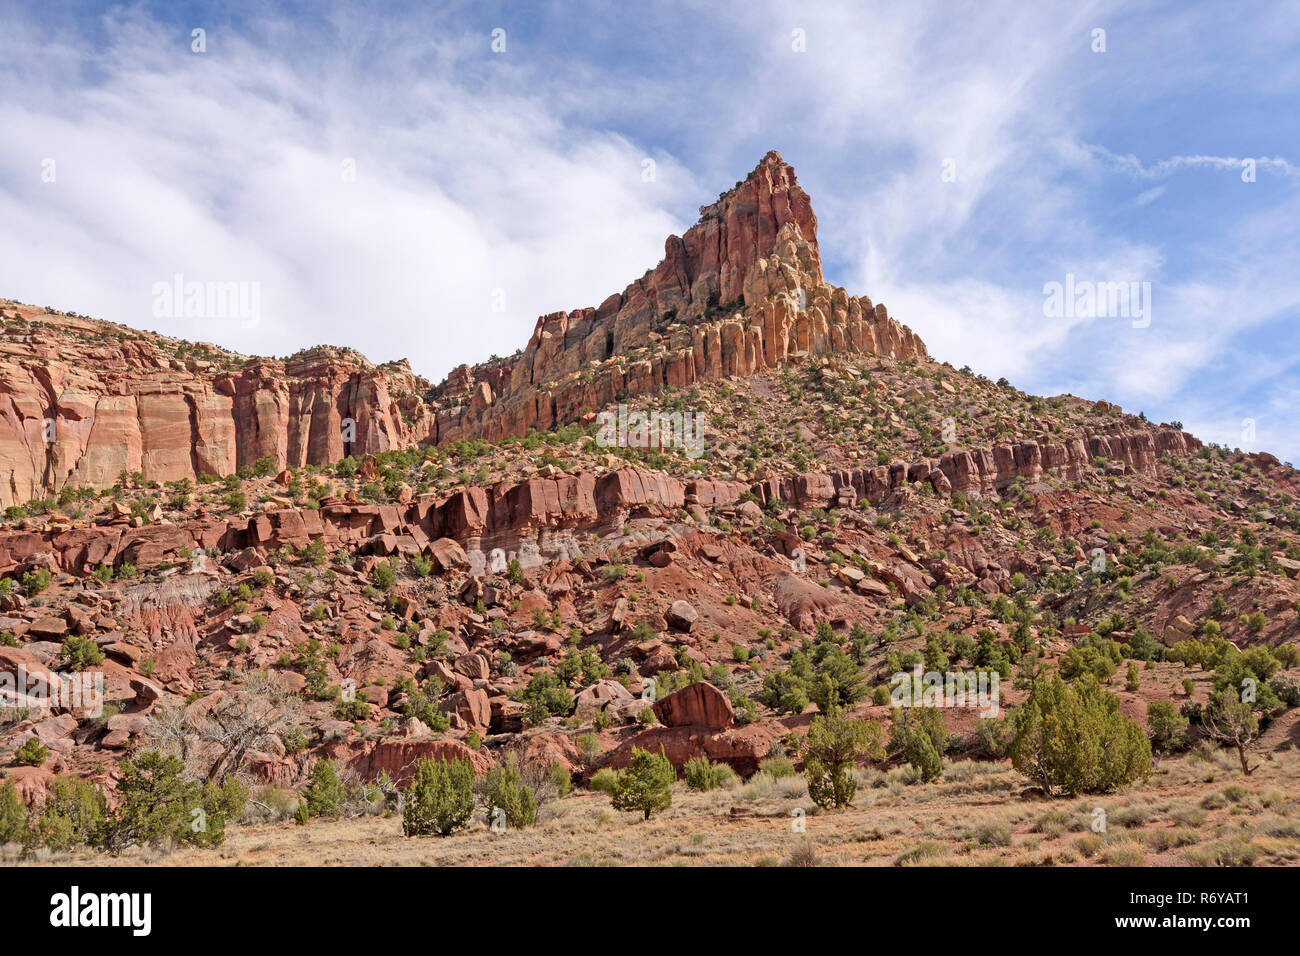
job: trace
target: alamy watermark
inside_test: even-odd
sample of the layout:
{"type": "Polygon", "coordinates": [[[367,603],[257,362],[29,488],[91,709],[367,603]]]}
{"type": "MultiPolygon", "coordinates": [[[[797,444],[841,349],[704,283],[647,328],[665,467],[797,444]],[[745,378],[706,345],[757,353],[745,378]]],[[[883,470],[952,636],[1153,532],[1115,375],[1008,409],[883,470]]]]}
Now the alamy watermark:
{"type": "Polygon", "coordinates": [[[151,286],[152,315],[157,318],[207,319],[211,320],[238,319],[242,328],[256,328],[261,322],[261,296],[260,281],[187,281],[181,273],[176,273],[171,281],[158,281],[151,286]]]}
{"type": "Polygon", "coordinates": [[[891,707],[979,707],[981,717],[994,718],[1000,714],[1000,676],[997,671],[979,670],[950,672],[922,671],[921,664],[916,664],[912,673],[898,672],[891,676],[891,707]]]}
{"type": "Polygon", "coordinates": [[[1131,318],[1133,328],[1147,328],[1151,322],[1152,291],[1150,282],[1096,282],[1076,279],[1074,273],[1067,273],[1064,283],[1051,281],[1043,286],[1044,301],[1043,308],[1044,315],[1049,318],[1131,318]]]}
{"type": "Polygon", "coordinates": [[[604,410],[597,417],[599,427],[595,440],[599,447],[652,448],[665,449],[682,447],[687,457],[695,459],[704,453],[704,433],[707,415],[690,411],[652,411],[630,410],[626,404],[620,403],[616,410],[604,410]]]}
{"type": "Polygon", "coordinates": [[[0,671],[0,708],[29,708],[35,706],[45,706],[65,710],[83,709],[87,717],[102,717],[105,694],[104,673],[99,670],[87,670],[64,676],[54,673],[52,681],[39,673],[29,673],[25,664],[20,664],[16,672],[0,671]]]}

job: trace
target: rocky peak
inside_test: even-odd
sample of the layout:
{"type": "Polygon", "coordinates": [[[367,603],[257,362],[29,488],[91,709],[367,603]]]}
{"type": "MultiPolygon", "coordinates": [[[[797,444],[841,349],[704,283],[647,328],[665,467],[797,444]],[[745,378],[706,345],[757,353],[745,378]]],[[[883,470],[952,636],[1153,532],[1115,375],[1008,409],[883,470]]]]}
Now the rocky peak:
{"type": "Polygon", "coordinates": [[[745,178],[700,211],[700,220],[681,236],[669,236],[661,263],[599,305],[541,316],[525,349],[514,356],[456,370],[433,389],[403,361],[376,366],[352,350],[317,345],[283,359],[249,357],[54,311],[8,303],[0,316],[6,328],[0,347],[0,452],[7,469],[0,476],[0,505],[17,504],[71,487],[106,488],[124,471],[156,482],[228,474],[269,457],[278,468],[319,465],[420,442],[443,444],[462,438],[497,440],[574,421],[616,400],[774,368],[800,356],[845,351],[902,359],[926,357],[925,346],[881,306],[824,283],[811,199],[780,155],[771,150],[745,178]]]}
{"type": "Polygon", "coordinates": [[[459,369],[430,394],[437,409],[436,442],[473,437],[496,439],[566,423],[621,396],[634,396],[729,376],[743,376],[785,363],[793,355],[856,351],[902,359],[927,356],[924,345],[912,332],[889,317],[885,307],[825,284],[810,197],[799,185],[793,168],[771,150],[747,176],[700,211],[700,220],[683,234],[666,239],[664,260],[598,306],[541,316],[524,351],[510,364],[459,369]]]}

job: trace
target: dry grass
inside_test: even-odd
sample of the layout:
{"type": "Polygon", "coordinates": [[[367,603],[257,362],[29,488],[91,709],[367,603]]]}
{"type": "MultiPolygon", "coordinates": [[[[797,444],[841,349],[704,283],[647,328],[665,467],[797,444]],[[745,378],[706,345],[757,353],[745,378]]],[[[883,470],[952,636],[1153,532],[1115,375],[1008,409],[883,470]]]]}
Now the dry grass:
{"type": "MultiPolygon", "coordinates": [[[[1279,753],[1248,778],[1228,773],[1231,763],[1212,753],[1163,760],[1149,782],[1121,794],[1053,800],[1021,794],[1026,782],[1005,763],[951,763],[937,783],[920,785],[907,770],[859,772],[860,788],[853,807],[843,812],[823,812],[809,802],[801,777],[775,780],[763,774],[728,788],[698,794],[678,785],[671,808],[647,822],[612,810],[605,796],[582,791],[556,804],[557,814],[537,827],[495,835],[480,822],[450,838],[403,838],[399,818],[376,816],[300,827],[286,821],[231,827],[225,845],[217,850],[139,851],[123,855],[116,863],[163,865],[546,865],[736,865],[741,866],[954,865],[1293,865],[1300,857],[1300,755],[1279,753]]],[[[79,852],[31,862],[112,864],[110,857],[79,852]]]]}

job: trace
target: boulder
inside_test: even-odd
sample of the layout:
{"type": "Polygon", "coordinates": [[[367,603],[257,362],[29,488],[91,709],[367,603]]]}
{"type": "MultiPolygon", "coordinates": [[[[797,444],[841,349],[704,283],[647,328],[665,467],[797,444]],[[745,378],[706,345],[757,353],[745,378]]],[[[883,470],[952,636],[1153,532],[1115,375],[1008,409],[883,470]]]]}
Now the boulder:
{"type": "Polygon", "coordinates": [[[689,633],[699,617],[695,608],[689,603],[683,600],[678,600],[673,603],[665,614],[665,620],[668,626],[676,630],[689,633]]]}
{"type": "Polygon", "coordinates": [[[723,730],[734,725],[734,711],[728,696],[708,681],[697,681],[655,702],[653,708],[656,716],[665,727],[699,727],[714,730],[723,730]]]}

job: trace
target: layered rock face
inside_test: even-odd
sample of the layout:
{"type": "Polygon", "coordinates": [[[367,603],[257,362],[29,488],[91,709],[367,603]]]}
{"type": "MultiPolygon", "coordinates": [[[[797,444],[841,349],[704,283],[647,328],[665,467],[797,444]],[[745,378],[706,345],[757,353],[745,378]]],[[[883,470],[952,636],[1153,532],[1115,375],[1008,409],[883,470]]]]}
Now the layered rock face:
{"type": "Polygon", "coordinates": [[[104,488],[124,471],[160,481],[228,474],[270,455],[278,469],[331,462],[422,442],[445,443],[461,438],[500,439],[569,422],[618,399],[777,367],[793,355],[849,350],[904,358],[926,356],[922,342],[878,305],[823,282],[815,213],[792,168],[772,151],[745,180],[702,211],[700,221],[681,237],[669,236],[660,265],[596,307],[543,316],[518,359],[459,368],[434,389],[403,362],[376,367],[351,350],[317,347],[283,361],[249,358],[85,319],[20,307],[23,323],[6,328],[0,359],[0,506],[19,504],[70,487],[104,488]]]}
{"type": "Polygon", "coordinates": [[[8,574],[41,566],[87,576],[100,565],[130,563],[142,569],[183,559],[195,549],[231,552],[249,548],[303,547],[316,538],[336,546],[365,544],[374,554],[429,553],[443,570],[468,565],[482,575],[490,552],[499,548],[528,568],[550,560],[580,557],[577,543],[564,532],[606,533],[617,528],[631,509],[647,506],[670,512],[690,504],[708,507],[738,503],[748,491],[765,503],[775,499],[798,507],[823,507],[865,500],[874,505],[908,485],[925,482],[942,496],[958,491],[974,497],[996,493],[1021,478],[1031,482],[1053,469],[1066,479],[1081,477],[1099,456],[1123,470],[1152,475],[1162,454],[1194,454],[1201,442],[1186,433],[1168,431],[1088,435],[1067,443],[1026,443],[950,453],[937,460],[771,478],[755,484],[701,479],[685,482],[659,472],[623,468],[597,476],[588,473],[469,488],[445,498],[423,497],[405,505],[373,505],[327,499],[319,510],[284,509],[247,517],[201,519],[181,525],[86,527],[59,532],[0,532],[0,573],[8,574]]]}
{"type": "Polygon", "coordinates": [[[887,308],[824,283],[816,233],[817,219],[793,169],[773,150],[748,177],[701,212],[701,220],[681,237],[669,237],[660,265],[597,307],[542,316],[524,352],[514,362],[457,370],[431,395],[437,410],[434,440],[441,443],[468,436],[495,440],[565,423],[615,400],[778,367],[793,355],[853,351],[903,358],[926,357],[925,345],[907,328],[888,316],[887,308]]]}
{"type": "Polygon", "coordinates": [[[123,332],[104,322],[42,315],[42,323],[22,329],[7,329],[0,351],[0,506],[18,504],[71,487],[103,488],[112,485],[123,471],[160,481],[230,474],[264,456],[274,458],[277,468],[319,464],[404,446],[427,437],[433,416],[417,395],[425,386],[403,362],[377,368],[345,349],[316,348],[279,362],[212,352],[216,360],[188,358],[180,341],[123,332]]]}

